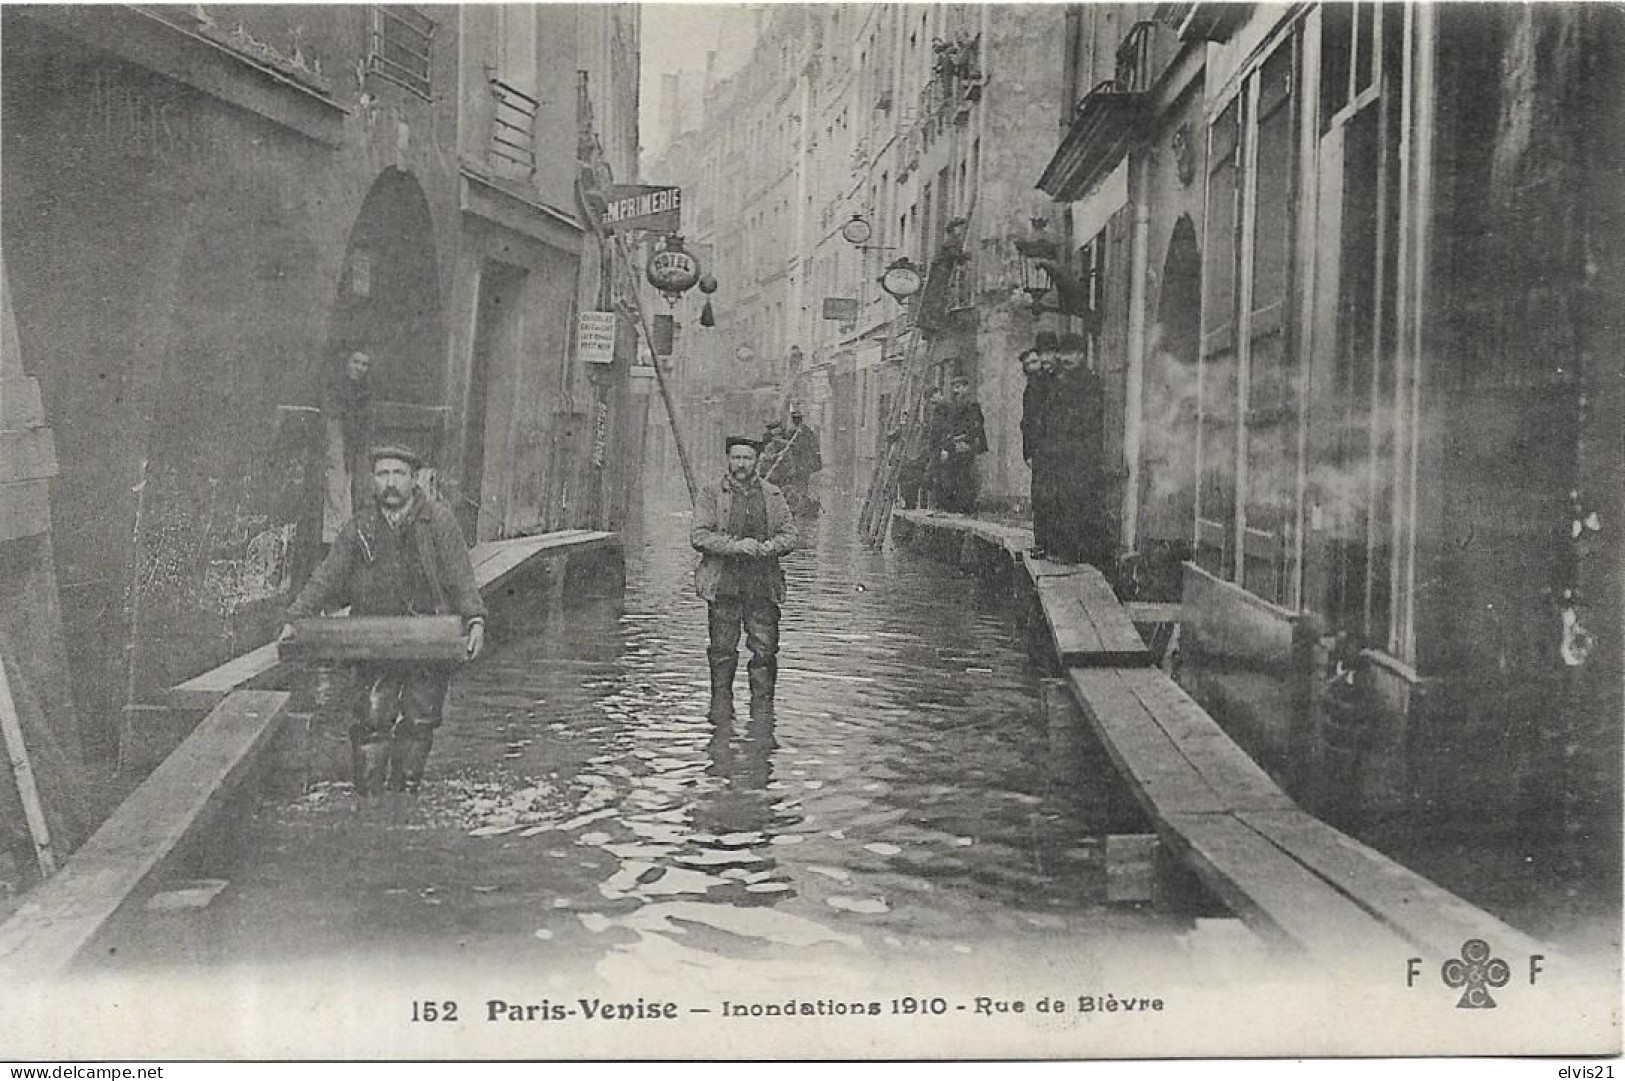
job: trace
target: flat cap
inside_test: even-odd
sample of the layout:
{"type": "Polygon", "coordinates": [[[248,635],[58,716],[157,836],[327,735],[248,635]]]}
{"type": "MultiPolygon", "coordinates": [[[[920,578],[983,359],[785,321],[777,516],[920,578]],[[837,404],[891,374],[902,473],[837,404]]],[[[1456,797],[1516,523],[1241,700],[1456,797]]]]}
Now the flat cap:
{"type": "Polygon", "coordinates": [[[760,445],[759,441],[746,436],[735,435],[726,437],[724,441],[725,449],[725,453],[737,445],[745,445],[756,451],[760,451],[760,445]]]}
{"type": "Polygon", "coordinates": [[[381,459],[393,459],[403,461],[414,469],[420,469],[424,464],[424,459],[415,450],[402,444],[392,443],[372,447],[368,453],[369,461],[375,463],[381,459]]]}

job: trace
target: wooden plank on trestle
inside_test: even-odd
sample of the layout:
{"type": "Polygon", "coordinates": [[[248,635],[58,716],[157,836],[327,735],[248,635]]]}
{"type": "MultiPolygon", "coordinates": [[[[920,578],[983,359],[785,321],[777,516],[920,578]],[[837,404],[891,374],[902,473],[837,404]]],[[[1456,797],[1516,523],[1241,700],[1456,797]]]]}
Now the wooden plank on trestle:
{"type": "Polygon", "coordinates": [[[1209,887],[1259,934],[1276,945],[1331,960],[1363,955],[1367,957],[1405,957],[1410,947],[1404,939],[1306,867],[1233,816],[1222,814],[1177,814],[1169,816],[1165,840],[1182,853],[1209,887]]]}
{"type": "Polygon", "coordinates": [[[166,696],[167,704],[174,709],[206,712],[220,703],[227,695],[275,669],[279,664],[277,644],[273,641],[232,659],[223,664],[170,688],[166,696]]]}
{"type": "Polygon", "coordinates": [[[1132,622],[1139,623],[1176,623],[1183,621],[1183,605],[1179,602],[1125,601],[1123,605],[1132,622]]]}
{"type": "Polygon", "coordinates": [[[1297,805],[1277,783],[1221,729],[1217,722],[1177,684],[1159,669],[1121,670],[1120,678],[1223,802],[1227,810],[1297,810],[1297,805]]]}
{"type": "Polygon", "coordinates": [[[1039,600],[1054,641],[1057,655],[1063,667],[1072,668],[1088,667],[1123,668],[1150,666],[1150,652],[1124,616],[1123,622],[1133,636],[1131,641],[1124,638],[1110,620],[1103,621],[1085,600],[1078,586],[1088,580],[1087,573],[1075,575],[1038,578],[1036,584],[1039,600]]]}
{"type": "Polygon", "coordinates": [[[1302,811],[1274,812],[1241,812],[1235,817],[1371,912],[1420,948],[1445,958],[1459,953],[1463,942],[1475,937],[1489,941],[1496,950],[1524,956],[1539,954],[1552,957],[1554,949],[1533,939],[1413,871],[1302,811]]]}
{"type": "Polygon", "coordinates": [[[286,712],[289,696],[286,692],[237,691],[222,701],[119,807],[52,878],[38,886],[0,929],[0,970],[13,978],[34,981],[60,975],[126,901],[166,865],[184,841],[206,827],[243,783],[286,712]]]}
{"type": "MultiPolygon", "coordinates": [[[[483,593],[499,588],[506,579],[531,559],[548,552],[602,547],[614,542],[617,536],[613,531],[567,530],[502,541],[484,542],[470,550],[476,581],[483,593]]],[[[246,687],[274,672],[280,664],[276,642],[271,642],[238,656],[169,689],[164,702],[173,709],[207,712],[233,691],[246,687]]]]}
{"type": "Polygon", "coordinates": [[[1080,566],[1080,573],[1065,579],[1094,625],[1104,654],[1124,659],[1116,667],[1149,666],[1153,663],[1150,652],[1106,578],[1098,569],[1085,564],[1080,566]]]}
{"type": "Polygon", "coordinates": [[[1046,577],[1065,577],[1079,573],[1081,565],[1062,563],[1035,557],[1028,553],[1023,553],[1021,558],[1029,576],[1036,580],[1046,577]]]}
{"type": "Polygon", "coordinates": [[[1087,720],[1143,809],[1156,821],[1174,813],[1218,812],[1224,809],[1223,803],[1121,680],[1119,672],[1107,669],[1072,669],[1067,676],[1087,720]]]}

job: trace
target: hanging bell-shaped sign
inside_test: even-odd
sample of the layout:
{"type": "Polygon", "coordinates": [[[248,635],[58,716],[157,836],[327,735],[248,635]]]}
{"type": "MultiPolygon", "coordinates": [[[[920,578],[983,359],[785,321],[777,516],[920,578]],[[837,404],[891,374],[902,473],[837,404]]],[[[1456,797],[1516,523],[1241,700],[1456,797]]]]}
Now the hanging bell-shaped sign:
{"type": "Polygon", "coordinates": [[[708,298],[704,303],[699,318],[699,322],[702,327],[710,328],[715,326],[715,321],[711,302],[708,298]]]}
{"type": "Polygon", "coordinates": [[[646,269],[646,279],[671,302],[696,284],[700,277],[700,267],[693,255],[684,250],[681,236],[671,236],[666,239],[663,247],[652,254],[646,269]]]}

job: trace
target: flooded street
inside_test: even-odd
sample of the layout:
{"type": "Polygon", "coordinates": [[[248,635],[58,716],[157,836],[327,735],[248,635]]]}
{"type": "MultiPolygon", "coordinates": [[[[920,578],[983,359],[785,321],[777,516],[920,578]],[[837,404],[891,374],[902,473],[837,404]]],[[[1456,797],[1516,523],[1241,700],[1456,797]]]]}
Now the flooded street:
{"type": "MultiPolygon", "coordinates": [[[[1106,902],[1105,833],[1143,830],[1104,755],[1072,731],[1046,726],[1013,606],[952,569],[902,552],[863,549],[847,512],[835,507],[813,525],[811,544],[788,558],[777,716],[747,719],[743,671],[736,680],[742,715],[730,725],[708,721],[703,604],[692,592],[688,509],[679,483],[675,499],[646,508],[642,539],[630,538],[625,598],[584,598],[523,636],[503,638],[455,684],[421,798],[390,797],[357,809],[345,784],[329,780],[300,798],[267,799],[190,870],[230,883],[206,909],[133,913],[115,932],[107,963],[119,967],[324,965],[390,959],[546,966],[610,980],[660,969],[725,972],[737,987],[742,965],[757,964],[769,984],[819,957],[843,972],[1019,956],[1056,958],[1059,950],[1167,949],[1182,926],[1178,918],[1106,902]]],[[[328,732],[322,754],[337,763],[343,744],[328,732]]]]}

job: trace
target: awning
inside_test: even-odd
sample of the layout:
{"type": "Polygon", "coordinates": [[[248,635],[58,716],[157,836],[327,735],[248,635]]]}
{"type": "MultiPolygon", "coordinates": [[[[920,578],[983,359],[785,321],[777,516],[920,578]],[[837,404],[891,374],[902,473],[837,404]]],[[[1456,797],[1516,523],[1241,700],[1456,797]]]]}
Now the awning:
{"type": "Polygon", "coordinates": [[[1037,187],[1058,201],[1073,201],[1088,193],[1115,169],[1145,127],[1147,94],[1123,91],[1115,81],[1108,80],[1097,85],[1081,102],[1071,127],[1037,183],[1037,187]]]}
{"type": "Polygon", "coordinates": [[[1182,42],[1201,41],[1226,42],[1251,14],[1254,4],[1241,2],[1162,2],[1153,10],[1153,20],[1175,28],[1182,42]]]}

